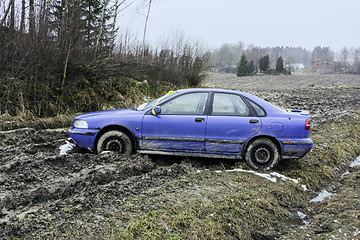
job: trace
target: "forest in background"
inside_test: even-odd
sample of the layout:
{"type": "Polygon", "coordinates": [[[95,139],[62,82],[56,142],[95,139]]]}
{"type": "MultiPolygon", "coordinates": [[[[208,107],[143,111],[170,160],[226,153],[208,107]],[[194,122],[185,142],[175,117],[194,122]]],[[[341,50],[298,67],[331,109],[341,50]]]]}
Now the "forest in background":
{"type": "Polygon", "coordinates": [[[171,89],[186,86],[196,86],[201,80],[209,55],[205,52],[195,43],[189,43],[180,38],[172,43],[168,43],[161,49],[155,49],[136,39],[126,36],[119,38],[117,34],[118,27],[116,21],[120,12],[125,10],[130,3],[126,0],[103,1],[99,0],[36,0],[10,1],[1,2],[0,13],[0,115],[6,113],[13,115],[27,113],[39,116],[54,116],[60,114],[94,111],[122,107],[130,107],[143,100],[144,96],[158,96],[171,89]]]}
{"type": "Polygon", "coordinates": [[[248,62],[254,62],[255,72],[260,71],[260,60],[265,56],[269,55],[269,65],[270,69],[276,69],[277,60],[281,57],[284,61],[284,67],[286,68],[290,67],[293,71],[299,68],[303,68],[317,70],[312,68],[314,63],[327,63],[333,67],[333,72],[351,73],[360,74],[360,48],[343,48],[337,52],[335,52],[328,47],[317,46],[311,51],[301,47],[269,47],[263,48],[255,46],[251,44],[247,47],[241,42],[234,44],[223,44],[220,48],[213,50],[209,63],[209,67],[215,71],[236,73],[236,67],[238,64],[242,55],[245,54],[248,62]]]}

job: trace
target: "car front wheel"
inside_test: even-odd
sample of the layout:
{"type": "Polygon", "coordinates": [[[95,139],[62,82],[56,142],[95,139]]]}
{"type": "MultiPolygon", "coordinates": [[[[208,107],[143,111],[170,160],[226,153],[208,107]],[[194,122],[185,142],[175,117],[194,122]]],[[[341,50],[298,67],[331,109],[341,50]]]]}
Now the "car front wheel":
{"type": "Polygon", "coordinates": [[[122,132],[113,130],[115,131],[109,131],[103,134],[99,139],[99,140],[97,144],[97,152],[100,153],[104,151],[110,151],[120,153],[127,155],[129,155],[132,153],[133,149],[131,140],[128,136],[128,135],[122,132]]]}
{"type": "Polygon", "coordinates": [[[259,138],[261,139],[257,139],[250,143],[246,151],[245,156],[246,161],[249,166],[254,169],[259,170],[267,170],[271,169],[277,165],[280,159],[278,149],[274,143],[270,140],[265,138],[259,138]]]}

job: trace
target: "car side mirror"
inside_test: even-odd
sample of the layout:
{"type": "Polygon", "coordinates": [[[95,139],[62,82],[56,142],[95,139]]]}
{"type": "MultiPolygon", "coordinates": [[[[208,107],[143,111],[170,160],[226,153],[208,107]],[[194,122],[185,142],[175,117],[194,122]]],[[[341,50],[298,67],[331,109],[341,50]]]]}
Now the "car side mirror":
{"type": "Polygon", "coordinates": [[[161,113],[161,107],[159,106],[155,106],[152,110],[152,114],[155,115],[157,115],[161,113]]]}

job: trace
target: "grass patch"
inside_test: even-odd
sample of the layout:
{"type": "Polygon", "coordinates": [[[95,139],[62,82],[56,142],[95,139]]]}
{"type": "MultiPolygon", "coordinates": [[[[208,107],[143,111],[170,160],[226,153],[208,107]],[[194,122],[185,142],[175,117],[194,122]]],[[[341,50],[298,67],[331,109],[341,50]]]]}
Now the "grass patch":
{"type": "Polygon", "coordinates": [[[16,116],[12,116],[6,113],[0,116],[0,131],[4,131],[17,129],[22,128],[33,128],[37,130],[46,129],[65,128],[69,128],[75,115],[61,115],[54,117],[50,118],[39,118],[28,112],[27,113],[23,113],[16,116]]]}
{"type": "Polygon", "coordinates": [[[274,199],[266,193],[268,191],[252,192],[245,189],[239,189],[239,192],[227,195],[221,195],[213,200],[209,201],[199,198],[190,200],[175,204],[167,204],[164,209],[156,210],[151,210],[129,224],[127,228],[120,232],[119,238],[124,239],[225,239],[234,238],[247,239],[260,234],[274,228],[278,220],[287,216],[287,212],[280,209],[274,203],[274,199]]]}

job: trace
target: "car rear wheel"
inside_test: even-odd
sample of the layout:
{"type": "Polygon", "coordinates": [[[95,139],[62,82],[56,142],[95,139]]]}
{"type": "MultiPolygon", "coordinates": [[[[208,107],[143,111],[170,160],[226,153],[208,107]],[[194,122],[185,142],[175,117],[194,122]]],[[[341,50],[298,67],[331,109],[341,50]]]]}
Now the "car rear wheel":
{"type": "Polygon", "coordinates": [[[277,165],[280,159],[278,148],[276,146],[271,140],[264,138],[259,138],[261,139],[257,139],[250,143],[246,151],[245,156],[246,161],[249,166],[254,169],[259,170],[267,170],[271,169],[277,165]]]}
{"type": "Polygon", "coordinates": [[[97,145],[97,152],[100,153],[104,151],[110,151],[128,155],[132,154],[133,148],[131,140],[128,136],[128,135],[122,132],[113,130],[115,131],[109,131],[105,133],[100,137],[98,142],[97,145]]]}

